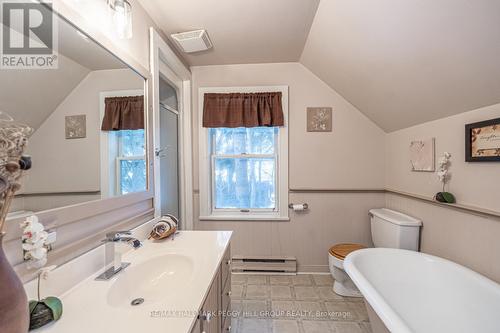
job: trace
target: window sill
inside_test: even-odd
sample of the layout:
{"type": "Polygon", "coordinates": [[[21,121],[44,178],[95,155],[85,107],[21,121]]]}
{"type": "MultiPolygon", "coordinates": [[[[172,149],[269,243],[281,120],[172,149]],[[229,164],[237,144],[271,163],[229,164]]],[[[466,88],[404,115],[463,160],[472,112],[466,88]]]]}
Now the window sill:
{"type": "Polygon", "coordinates": [[[199,216],[199,220],[202,221],[272,221],[270,222],[277,221],[290,221],[289,217],[262,215],[264,216],[243,216],[239,215],[233,216],[226,215],[222,216],[218,215],[212,215],[208,216],[199,216]]]}

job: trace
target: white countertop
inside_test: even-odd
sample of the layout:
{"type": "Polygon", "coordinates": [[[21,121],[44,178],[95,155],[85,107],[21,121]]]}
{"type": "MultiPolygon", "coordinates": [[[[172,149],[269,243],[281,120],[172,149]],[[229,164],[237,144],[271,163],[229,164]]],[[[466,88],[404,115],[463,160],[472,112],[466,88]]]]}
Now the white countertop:
{"type": "MultiPolygon", "coordinates": [[[[231,231],[182,231],[172,240],[154,242],[145,240],[143,248],[127,252],[123,257],[123,261],[132,263],[127,269],[108,281],[94,281],[95,278],[103,269],[71,285],[69,279],[75,278],[77,272],[91,257],[95,258],[104,254],[102,247],[96,249],[97,253],[91,253],[80,257],[54,271],[48,281],[42,281],[43,296],[57,296],[63,301],[63,315],[60,320],[34,331],[38,333],[136,333],[140,332],[157,333],[189,333],[195,321],[197,313],[200,309],[231,238],[231,231]],[[168,299],[152,301],[147,300],[139,306],[112,306],[108,298],[108,292],[115,282],[133,267],[153,258],[172,254],[178,254],[191,258],[193,262],[193,275],[181,285],[161,285],[160,288],[172,288],[173,292],[168,299]],[[73,287],[65,292],[61,286],[73,287]],[[63,291],[57,295],[57,290],[63,291]],[[45,289],[44,283],[49,284],[45,289]]],[[[31,282],[25,286],[31,300],[34,296],[35,282],[31,282]]]]}

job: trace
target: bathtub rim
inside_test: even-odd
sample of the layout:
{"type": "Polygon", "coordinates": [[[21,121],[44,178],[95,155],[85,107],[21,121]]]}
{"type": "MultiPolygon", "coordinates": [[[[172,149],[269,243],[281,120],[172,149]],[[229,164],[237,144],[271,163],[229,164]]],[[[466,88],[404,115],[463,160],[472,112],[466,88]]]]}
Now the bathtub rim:
{"type": "Polygon", "coordinates": [[[356,266],[355,261],[358,257],[365,255],[368,252],[396,253],[397,255],[410,256],[418,256],[431,261],[447,265],[464,273],[477,280],[478,284],[482,284],[488,287],[499,289],[499,284],[492,280],[466,267],[447,259],[420,252],[400,249],[388,248],[368,248],[355,251],[349,254],[344,260],[344,266],[345,270],[363,295],[365,299],[370,305],[389,331],[396,333],[414,333],[406,323],[392,308],[385,300],[384,298],[361,272],[356,266]]]}

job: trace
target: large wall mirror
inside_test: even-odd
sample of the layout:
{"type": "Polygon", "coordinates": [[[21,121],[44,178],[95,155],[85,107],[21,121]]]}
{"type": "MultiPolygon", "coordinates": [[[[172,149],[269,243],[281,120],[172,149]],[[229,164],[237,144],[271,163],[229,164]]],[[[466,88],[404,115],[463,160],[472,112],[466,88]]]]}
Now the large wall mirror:
{"type": "Polygon", "coordinates": [[[127,66],[112,54],[58,15],[53,15],[56,21],[58,44],[57,51],[58,67],[49,69],[22,69],[1,70],[0,81],[0,110],[10,115],[15,121],[27,124],[34,129],[29,141],[27,152],[32,157],[33,167],[22,180],[22,189],[17,194],[11,207],[8,219],[18,218],[34,213],[95,200],[125,195],[148,190],[147,156],[145,126],[145,79],[127,66]]]}

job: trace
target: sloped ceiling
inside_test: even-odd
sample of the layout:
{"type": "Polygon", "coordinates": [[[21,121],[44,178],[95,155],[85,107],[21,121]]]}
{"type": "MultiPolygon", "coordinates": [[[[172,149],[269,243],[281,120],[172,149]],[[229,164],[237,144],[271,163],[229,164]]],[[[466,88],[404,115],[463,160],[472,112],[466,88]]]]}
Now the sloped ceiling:
{"type": "Polygon", "coordinates": [[[17,121],[28,125],[37,130],[56,108],[90,72],[96,70],[125,68],[126,67],[121,61],[98,44],[78,33],[76,29],[64,20],[58,19],[58,67],[54,69],[20,70],[0,70],[0,110],[9,114],[17,121]]]}
{"type": "Polygon", "coordinates": [[[0,110],[8,113],[17,121],[29,125],[36,130],[44,122],[60,103],[79,83],[90,71],[72,60],[60,54],[58,61],[60,66],[56,69],[18,70],[3,70],[0,76],[0,110]]]}
{"type": "Polygon", "coordinates": [[[379,0],[375,1],[355,0],[322,0],[311,28],[301,59],[302,63],[382,128],[388,132],[500,102],[500,0],[379,0]]]}
{"type": "Polygon", "coordinates": [[[192,54],[183,54],[189,65],[209,65],[277,62],[295,62],[299,60],[313,19],[320,0],[168,0],[138,0],[166,35],[174,33],[206,28],[214,45],[213,49],[204,52],[192,54]]]}
{"type": "Polygon", "coordinates": [[[190,65],[211,65],[299,61],[383,129],[388,132],[500,102],[500,0],[326,0],[197,0],[139,0],[166,34],[202,28],[207,29],[214,43],[214,50],[194,54],[183,54],[190,65]]]}

